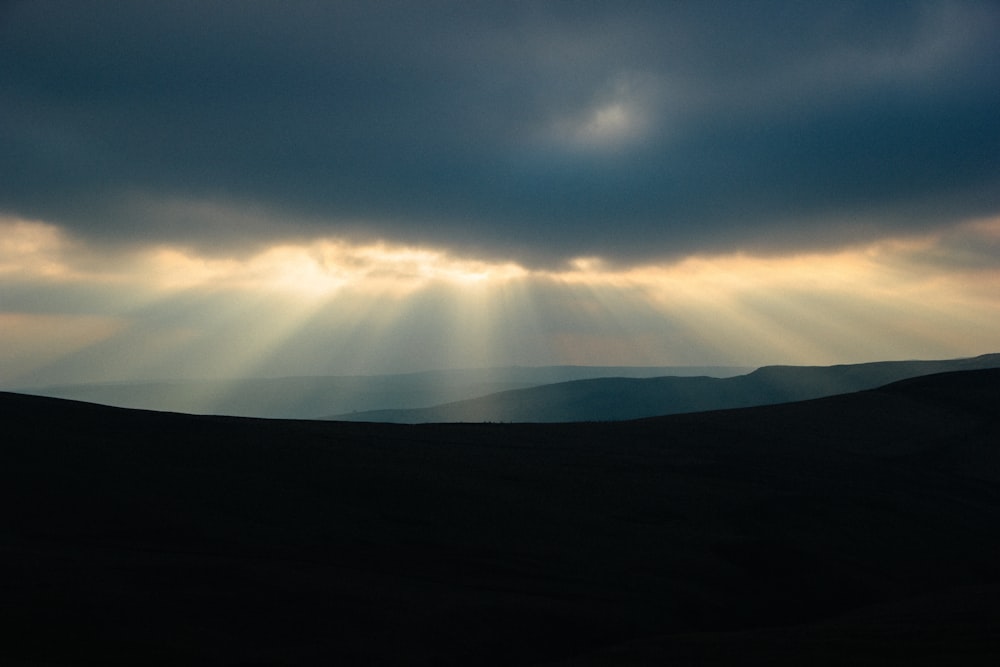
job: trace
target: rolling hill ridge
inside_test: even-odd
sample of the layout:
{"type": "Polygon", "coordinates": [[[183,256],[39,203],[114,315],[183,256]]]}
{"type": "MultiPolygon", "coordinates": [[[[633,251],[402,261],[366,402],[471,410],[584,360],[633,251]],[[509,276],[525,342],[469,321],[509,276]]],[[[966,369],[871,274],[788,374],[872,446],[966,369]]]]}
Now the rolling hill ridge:
{"type": "Polygon", "coordinates": [[[400,409],[416,408],[509,390],[577,379],[601,377],[639,377],[704,375],[725,377],[743,373],[750,369],[735,367],[646,367],[546,366],[446,370],[386,375],[314,376],[204,380],[183,379],[151,382],[94,383],[9,389],[16,392],[78,400],[120,407],[191,413],[290,419],[318,419],[334,413],[360,411],[390,407],[400,409]]]}
{"type": "Polygon", "coordinates": [[[939,372],[1000,367],[1000,353],[965,359],[933,361],[896,361],[822,367],[766,366],[745,375],[724,378],[712,377],[603,378],[585,379],[506,391],[472,399],[419,409],[365,411],[339,414],[329,418],[339,420],[403,423],[460,422],[560,422],[625,420],[661,415],[766,405],[821,397],[873,388],[901,379],[939,372]]]}

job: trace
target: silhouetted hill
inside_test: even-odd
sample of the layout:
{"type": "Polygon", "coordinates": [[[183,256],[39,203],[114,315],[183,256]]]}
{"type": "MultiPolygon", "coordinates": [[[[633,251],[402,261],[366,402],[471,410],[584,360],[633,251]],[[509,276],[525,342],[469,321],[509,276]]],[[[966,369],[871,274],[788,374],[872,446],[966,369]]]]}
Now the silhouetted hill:
{"type": "Polygon", "coordinates": [[[13,389],[22,393],[72,399],[122,407],[203,414],[300,419],[321,418],[335,413],[387,408],[404,409],[423,407],[513,389],[583,378],[606,377],[650,377],[664,375],[705,375],[725,377],[743,373],[750,369],[732,367],[633,367],[547,366],[449,370],[389,375],[353,376],[315,376],[221,380],[180,380],[137,383],[98,383],[13,389]]]}
{"type": "Polygon", "coordinates": [[[0,394],[5,436],[0,447],[0,604],[4,664],[232,664],[531,665],[765,664],[994,665],[1000,657],[1000,413],[1000,369],[925,376],[855,394],[749,409],[678,415],[620,423],[399,425],[267,420],[143,412],[17,394],[0,394]]]}
{"type": "Polygon", "coordinates": [[[766,405],[821,397],[873,388],[900,379],[949,371],[1000,367],[1000,353],[967,359],[932,361],[896,361],[822,367],[768,366],[738,377],[660,377],[643,379],[609,378],[581,380],[501,392],[487,396],[419,409],[365,411],[335,415],[330,419],[398,423],[487,422],[558,422],[624,420],[661,415],[766,405]]]}

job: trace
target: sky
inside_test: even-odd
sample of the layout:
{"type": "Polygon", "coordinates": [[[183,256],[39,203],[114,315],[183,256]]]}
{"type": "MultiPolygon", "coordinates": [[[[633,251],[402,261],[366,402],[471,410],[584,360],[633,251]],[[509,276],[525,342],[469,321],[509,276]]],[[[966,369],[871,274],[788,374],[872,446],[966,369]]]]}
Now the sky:
{"type": "Polygon", "coordinates": [[[173,378],[393,373],[443,368],[525,365],[738,365],[851,363],[884,359],[953,358],[1000,351],[1000,5],[989,1],[889,2],[220,2],[30,1],[0,2],[0,387],[173,378]]]}

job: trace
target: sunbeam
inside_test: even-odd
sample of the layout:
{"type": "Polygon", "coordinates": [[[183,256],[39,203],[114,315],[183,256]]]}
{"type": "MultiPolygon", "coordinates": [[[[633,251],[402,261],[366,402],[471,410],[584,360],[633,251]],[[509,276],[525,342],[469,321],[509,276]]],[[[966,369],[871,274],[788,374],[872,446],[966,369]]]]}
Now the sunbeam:
{"type": "Polygon", "coordinates": [[[998,242],[1000,219],[972,221],[947,233],[902,237],[826,253],[756,256],[743,253],[690,257],[675,261],[622,268],[584,257],[561,269],[542,270],[453,256],[444,250],[394,246],[384,243],[355,245],[335,238],[280,244],[243,255],[207,256],[185,248],[160,245],[104,252],[68,238],[49,224],[9,219],[1,223],[0,274],[4,279],[0,365],[5,385],[184,377],[216,377],[405,372],[439,368],[564,364],[605,365],[844,363],[883,358],[961,356],[995,349],[1000,319],[1000,270],[981,249],[998,242]]]}

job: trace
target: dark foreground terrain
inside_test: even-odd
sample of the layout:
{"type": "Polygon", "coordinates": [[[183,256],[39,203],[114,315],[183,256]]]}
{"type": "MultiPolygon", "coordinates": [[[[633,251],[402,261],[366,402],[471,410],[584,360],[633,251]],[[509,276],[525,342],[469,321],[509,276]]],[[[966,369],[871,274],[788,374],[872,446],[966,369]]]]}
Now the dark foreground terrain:
{"type": "Polygon", "coordinates": [[[14,394],[0,394],[4,433],[0,451],[0,662],[13,665],[126,664],[698,665],[761,664],[996,665],[1000,655],[1000,370],[931,375],[860,393],[792,404],[617,423],[403,425],[255,420],[134,411],[14,394]]]}

